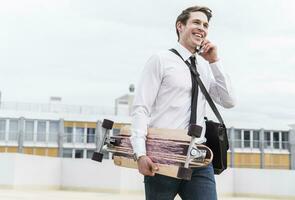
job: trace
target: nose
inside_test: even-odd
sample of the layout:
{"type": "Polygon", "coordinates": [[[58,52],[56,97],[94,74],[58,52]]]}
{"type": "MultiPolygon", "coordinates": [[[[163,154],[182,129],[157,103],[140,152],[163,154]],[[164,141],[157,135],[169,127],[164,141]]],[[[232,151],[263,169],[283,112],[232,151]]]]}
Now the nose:
{"type": "Polygon", "coordinates": [[[206,31],[206,27],[205,27],[204,23],[203,23],[199,25],[199,27],[202,31],[206,31]]]}
{"type": "Polygon", "coordinates": [[[207,29],[203,23],[199,24],[197,27],[198,31],[200,31],[205,37],[207,34],[207,29]]]}
{"type": "Polygon", "coordinates": [[[201,25],[200,24],[197,28],[199,33],[200,32],[203,36],[206,36],[206,32],[205,28],[201,25]]]}

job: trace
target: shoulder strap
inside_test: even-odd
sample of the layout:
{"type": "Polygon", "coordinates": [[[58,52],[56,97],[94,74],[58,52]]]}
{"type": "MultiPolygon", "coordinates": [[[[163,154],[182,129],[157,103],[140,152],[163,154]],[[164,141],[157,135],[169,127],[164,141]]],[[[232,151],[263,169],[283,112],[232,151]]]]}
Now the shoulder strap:
{"type": "MultiPolygon", "coordinates": [[[[196,70],[195,74],[196,76],[194,77],[198,83],[201,90],[210,106],[216,116],[218,120],[221,124],[224,124],[224,122],[218,110],[209,94],[206,89],[204,85],[199,76],[200,76],[198,72],[196,70]]],[[[182,59],[186,64],[187,65],[189,66],[189,63],[182,58],[182,57],[177,50],[176,50],[172,48],[173,49],[169,49],[170,51],[174,53],[182,59]]]]}

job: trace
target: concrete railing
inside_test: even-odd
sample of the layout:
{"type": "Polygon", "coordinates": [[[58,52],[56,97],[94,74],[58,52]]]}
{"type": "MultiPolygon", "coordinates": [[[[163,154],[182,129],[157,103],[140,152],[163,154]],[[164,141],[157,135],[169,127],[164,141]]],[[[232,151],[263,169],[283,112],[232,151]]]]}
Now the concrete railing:
{"type": "MultiPolygon", "coordinates": [[[[17,188],[31,188],[54,189],[75,189],[114,192],[143,192],[143,180],[142,176],[138,174],[137,170],[116,167],[111,160],[105,160],[101,164],[88,159],[53,158],[47,157],[18,154],[0,153],[0,187],[17,188]]],[[[276,170],[254,169],[236,169],[227,169],[222,175],[216,176],[217,188],[219,195],[253,196],[272,197],[277,197],[291,199],[295,199],[295,192],[294,188],[295,182],[295,170],[276,170]]]]}

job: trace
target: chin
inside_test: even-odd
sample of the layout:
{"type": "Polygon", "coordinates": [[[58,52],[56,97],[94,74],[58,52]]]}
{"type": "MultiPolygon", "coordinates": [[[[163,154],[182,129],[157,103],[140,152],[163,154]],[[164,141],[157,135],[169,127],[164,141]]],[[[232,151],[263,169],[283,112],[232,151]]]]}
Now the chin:
{"type": "Polygon", "coordinates": [[[203,41],[199,41],[195,43],[195,45],[196,47],[201,46],[202,42],[203,41]]]}
{"type": "Polygon", "coordinates": [[[195,50],[200,46],[198,42],[197,45],[195,42],[191,47],[195,50]]]}
{"type": "Polygon", "coordinates": [[[194,45],[196,47],[201,45],[202,41],[194,41],[193,43],[193,47],[194,45]]]}

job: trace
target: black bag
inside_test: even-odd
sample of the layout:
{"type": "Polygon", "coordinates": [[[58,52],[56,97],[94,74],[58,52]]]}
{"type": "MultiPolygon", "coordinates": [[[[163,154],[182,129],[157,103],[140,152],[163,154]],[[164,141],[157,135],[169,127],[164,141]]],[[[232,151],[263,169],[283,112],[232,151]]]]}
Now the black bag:
{"type": "MultiPolygon", "coordinates": [[[[178,52],[174,49],[170,49],[170,51],[174,53],[180,57],[188,66],[191,71],[191,76],[193,81],[193,78],[198,84],[201,90],[210,106],[217,118],[219,122],[219,123],[209,120],[208,121],[205,117],[206,126],[205,138],[207,139],[206,144],[212,151],[213,153],[213,160],[212,162],[214,170],[214,174],[221,174],[227,167],[227,151],[229,148],[229,146],[227,134],[227,130],[223,120],[218,110],[206,89],[204,85],[199,77],[199,73],[197,71],[193,71],[188,62],[184,60],[178,52]]],[[[196,104],[192,104],[192,110],[196,110],[196,104]]],[[[197,100],[194,99],[196,98],[193,94],[193,98],[192,102],[197,100]]],[[[192,112],[191,114],[191,119],[192,117],[192,112]]],[[[195,118],[194,121],[196,120],[195,118]]]]}
{"type": "Polygon", "coordinates": [[[211,120],[206,120],[206,131],[205,136],[207,140],[206,145],[212,150],[213,154],[213,159],[212,163],[214,168],[214,174],[221,174],[227,167],[227,150],[229,149],[229,145],[227,135],[227,130],[224,124],[217,123],[211,120]]]}

